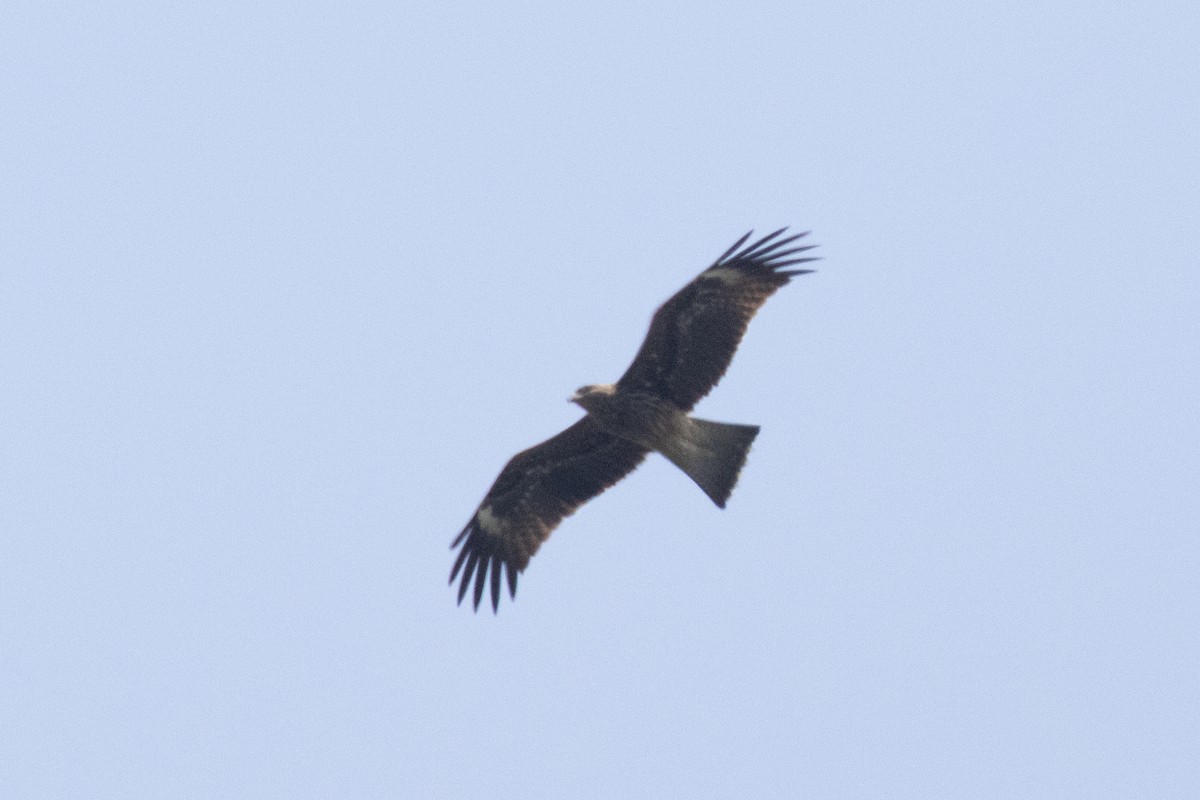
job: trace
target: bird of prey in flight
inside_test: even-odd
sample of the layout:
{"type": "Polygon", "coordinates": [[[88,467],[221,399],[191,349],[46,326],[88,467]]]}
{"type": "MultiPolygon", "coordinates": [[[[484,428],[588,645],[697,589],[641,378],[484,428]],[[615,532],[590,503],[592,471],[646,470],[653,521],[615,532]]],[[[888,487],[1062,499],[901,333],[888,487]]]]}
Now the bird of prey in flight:
{"type": "Polygon", "coordinates": [[[772,293],[809,269],[784,269],[817,259],[797,256],[816,245],[786,247],[808,232],[782,237],[785,227],[741,249],[752,233],[748,233],[656,311],[643,344],[626,372],[615,384],[583,385],[570,399],[588,414],[555,436],[512,457],[451,547],[461,546],[450,575],[450,584],[460,575],[459,604],[473,582],[476,611],[489,583],[493,610],[498,610],[503,569],[511,598],[515,596],[517,578],[544,541],[566,516],[634,470],[651,450],[661,453],[692,479],[722,509],[726,504],[759,426],[709,422],[689,416],[690,409],[716,385],[728,367],[752,317],[772,293]]]}

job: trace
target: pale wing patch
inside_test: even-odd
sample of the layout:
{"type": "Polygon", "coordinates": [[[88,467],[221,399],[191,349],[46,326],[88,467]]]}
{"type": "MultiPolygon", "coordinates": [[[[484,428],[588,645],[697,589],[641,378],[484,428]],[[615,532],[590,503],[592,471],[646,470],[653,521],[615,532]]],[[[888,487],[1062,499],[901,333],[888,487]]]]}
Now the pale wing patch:
{"type": "Polygon", "coordinates": [[[706,278],[715,279],[727,284],[737,283],[744,277],[744,273],[738,270],[722,267],[714,267],[701,274],[700,278],[706,278]]]}
{"type": "Polygon", "coordinates": [[[492,513],[490,506],[481,506],[477,513],[477,519],[479,527],[488,534],[494,536],[500,536],[503,530],[503,522],[497,516],[492,513]]]}

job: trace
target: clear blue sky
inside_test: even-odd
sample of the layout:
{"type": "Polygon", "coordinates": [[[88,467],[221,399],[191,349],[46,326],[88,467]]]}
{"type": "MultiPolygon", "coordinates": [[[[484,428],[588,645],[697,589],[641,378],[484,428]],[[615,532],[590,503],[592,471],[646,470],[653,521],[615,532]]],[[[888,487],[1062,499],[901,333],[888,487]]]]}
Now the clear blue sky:
{"type": "Polygon", "coordinates": [[[1200,56],[1200,10],[1194,2],[996,4],[333,3],[148,5],[15,2],[0,14],[0,786],[3,798],[1193,798],[1200,795],[1200,56]],[[825,260],[766,304],[724,381],[697,414],[763,428],[726,511],[658,456],[567,521],[540,551],[497,617],[454,606],[449,545],[507,458],[578,418],[565,399],[579,384],[615,380],[634,353],[654,308],[748,229],[811,228],[825,260]]]}

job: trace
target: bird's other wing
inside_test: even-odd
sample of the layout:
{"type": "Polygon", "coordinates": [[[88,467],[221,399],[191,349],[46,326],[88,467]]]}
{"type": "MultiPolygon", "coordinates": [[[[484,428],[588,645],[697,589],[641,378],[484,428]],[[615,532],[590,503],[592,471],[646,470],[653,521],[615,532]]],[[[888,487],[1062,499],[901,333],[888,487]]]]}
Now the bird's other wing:
{"type": "Polygon", "coordinates": [[[474,581],[474,607],[478,609],[489,575],[493,609],[497,611],[501,589],[501,567],[505,570],[510,596],[515,597],[517,576],[560,522],[588,500],[613,485],[639,465],[647,453],[645,449],[602,431],[586,416],[561,433],[514,456],[504,468],[467,525],[453,541],[451,548],[462,546],[449,577],[452,584],[461,571],[458,600],[459,604],[474,581]]]}
{"type": "Polygon", "coordinates": [[[651,391],[672,400],[685,411],[689,410],[715,386],[727,369],[751,319],[771,294],[789,282],[792,276],[809,273],[813,270],[783,268],[817,260],[812,257],[794,257],[816,246],[785,247],[809,233],[801,233],[778,239],[787,229],[783,228],[740,250],[752,233],[747,233],[709,267],[661,306],[654,315],[648,334],[631,365],[618,382],[618,388],[651,391]]]}

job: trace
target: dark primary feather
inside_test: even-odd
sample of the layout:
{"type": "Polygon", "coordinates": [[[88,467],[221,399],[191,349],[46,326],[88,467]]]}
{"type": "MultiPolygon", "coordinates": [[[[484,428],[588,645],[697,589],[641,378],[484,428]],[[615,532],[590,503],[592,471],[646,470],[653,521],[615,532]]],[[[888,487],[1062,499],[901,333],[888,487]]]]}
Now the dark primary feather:
{"type": "Polygon", "coordinates": [[[727,369],[752,317],[771,294],[788,283],[793,276],[812,271],[782,269],[818,259],[811,257],[788,258],[816,247],[811,245],[780,249],[804,236],[805,232],[779,239],[785,227],[738,251],[751,235],[747,233],[700,275],[663,304],[654,315],[647,336],[633,362],[617,384],[619,389],[637,389],[653,391],[672,400],[687,412],[715,386],[727,369]],[[728,272],[720,275],[708,275],[713,268],[728,272]]]}
{"type": "Polygon", "coordinates": [[[602,431],[586,416],[561,433],[516,455],[509,461],[462,532],[456,538],[450,547],[462,545],[449,578],[451,584],[462,571],[457,601],[461,602],[473,581],[473,600],[476,610],[489,583],[493,609],[497,610],[501,591],[501,570],[503,566],[510,596],[515,596],[517,577],[540,546],[563,519],[588,500],[597,495],[632,471],[645,457],[647,450],[602,431]],[[487,508],[503,528],[498,532],[489,531],[480,524],[480,510],[487,508]]]}

